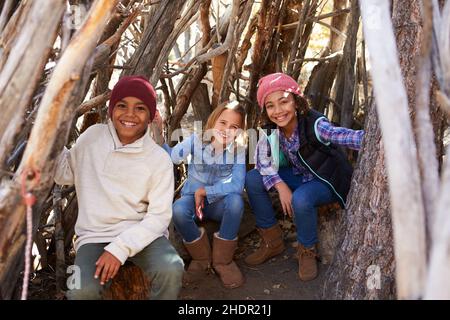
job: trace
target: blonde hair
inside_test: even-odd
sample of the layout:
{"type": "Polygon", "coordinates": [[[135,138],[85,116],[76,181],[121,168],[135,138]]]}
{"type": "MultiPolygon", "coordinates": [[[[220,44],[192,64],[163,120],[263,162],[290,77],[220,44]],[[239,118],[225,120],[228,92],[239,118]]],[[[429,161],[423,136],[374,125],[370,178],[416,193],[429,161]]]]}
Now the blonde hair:
{"type": "MultiPolygon", "coordinates": [[[[241,145],[245,145],[246,137],[244,132],[245,130],[246,118],[246,114],[245,109],[242,104],[236,101],[228,101],[222,103],[215,108],[208,118],[205,126],[204,131],[205,133],[214,128],[216,122],[222,113],[226,110],[232,110],[238,113],[241,117],[241,121],[239,125],[241,132],[235,139],[236,142],[241,145]]],[[[211,142],[212,137],[204,134],[202,140],[205,144],[211,142]]]]}

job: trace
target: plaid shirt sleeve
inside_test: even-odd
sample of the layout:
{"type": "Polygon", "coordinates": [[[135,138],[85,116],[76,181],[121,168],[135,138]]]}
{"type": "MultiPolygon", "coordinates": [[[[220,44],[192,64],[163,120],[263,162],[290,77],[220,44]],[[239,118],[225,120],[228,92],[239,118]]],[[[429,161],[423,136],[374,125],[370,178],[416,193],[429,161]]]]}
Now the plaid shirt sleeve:
{"type": "Polygon", "coordinates": [[[317,127],[317,131],[320,137],[323,142],[330,142],[334,144],[341,145],[355,150],[359,150],[361,146],[362,140],[364,136],[364,130],[354,130],[341,127],[336,127],[331,124],[326,118],[323,118],[318,121],[317,127]]]}
{"type": "Polygon", "coordinates": [[[261,137],[258,142],[255,157],[256,168],[262,176],[262,180],[265,188],[268,191],[276,184],[283,181],[278,174],[278,167],[275,165],[271,155],[271,149],[269,141],[261,133],[261,137]]]}

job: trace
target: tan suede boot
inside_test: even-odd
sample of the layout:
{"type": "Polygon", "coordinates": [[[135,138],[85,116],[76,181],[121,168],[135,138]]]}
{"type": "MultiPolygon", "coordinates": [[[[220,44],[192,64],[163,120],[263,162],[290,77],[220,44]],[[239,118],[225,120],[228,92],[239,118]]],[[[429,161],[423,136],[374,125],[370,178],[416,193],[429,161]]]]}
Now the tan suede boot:
{"type": "Polygon", "coordinates": [[[265,229],[257,229],[262,239],[262,242],[260,246],[256,251],[245,258],[245,263],[249,265],[258,265],[275,256],[281,253],[285,250],[285,246],[283,240],[281,227],[277,224],[269,228],[265,229]]]}
{"type": "Polygon", "coordinates": [[[299,269],[298,273],[301,280],[304,281],[309,281],[314,279],[317,277],[318,273],[317,261],[318,257],[317,251],[315,246],[309,248],[305,248],[302,244],[298,243],[298,257],[299,269]]]}
{"type": "Polygon", "coordinates": [[[201,237],[191,242],[183,242],[187,250],[192,258],[191,262],[187,270],[184,275],[183,279],[183,283],[186,285],[192,284],[199,281],[203,277],[205,276],[207,272],[210,268],[211,262],[211,248],[209,242],[208,237],[204,229],[200,228],[201,233],[201,237]]]}
{"type": "Polygon", "coordinates": [[[214,269],[220,277],[222,283],[225,288],[236,288],[240,286],[244,283],[244,278],[239,268],[233,260],[233,256],[237,245],[237,238],[234,240],[227,240],[219,238],[217,233],[215,232],[213,242],[213,267],[214,269]]]}

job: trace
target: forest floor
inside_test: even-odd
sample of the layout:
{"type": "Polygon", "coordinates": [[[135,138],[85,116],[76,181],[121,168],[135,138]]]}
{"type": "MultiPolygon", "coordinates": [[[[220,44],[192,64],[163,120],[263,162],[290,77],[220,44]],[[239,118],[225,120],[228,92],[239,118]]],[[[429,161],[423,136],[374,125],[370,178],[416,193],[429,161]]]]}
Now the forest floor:
{"type": "Polygon", "coordinates": [[[290,242],[286,241],[286,249],[283,253],[259,266],[248,266],[244,263],[243,259],[254,250],[259,242],[259,237],[255,231],[240,241],[237,252],[235,256],[236,261],[245,278],[245,282],[243,286],[233,289],[227,289],[222,286],[219,277],[215,274],[210,274],[204,278],[198,285],[181,289],[180,298],[184,300],[223,300],[227,299],[234,300],[303,300],[320,299],[321,291],[327,267],[326,265],[319,264],[319,277],[312,281],[306,282],[300,281],[298,275],[298,262],[296,256],[296,241],[290,242]]]}

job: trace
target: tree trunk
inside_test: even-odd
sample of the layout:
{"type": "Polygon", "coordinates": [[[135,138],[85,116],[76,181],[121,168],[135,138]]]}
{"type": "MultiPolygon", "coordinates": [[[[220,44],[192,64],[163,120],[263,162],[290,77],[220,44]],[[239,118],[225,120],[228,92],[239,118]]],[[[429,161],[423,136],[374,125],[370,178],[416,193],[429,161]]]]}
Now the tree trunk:
{"type": "Polygon", "coordinates": [[[130,263],[131,264],[127,263],[120,268],[117,275],[112,282],[110,288],[104,293],[103,298],[106,300],[147,300],[149,295],[150,285],[151,285],[149,279],[145,275],[143,271],[138,267],[130,263]]]}
{"type": "Polygon", "coordinates": [[[420,9],[422,5],[420,0],[394,0],[392,4],[392,22],[394,29],[397,46],[399,60],[404,81],[407,92],[408,104],[410,107],[410,111],[413,112],[416,95],[416,89],[417,59],[420,53],[420,48],[422,33],[422,23],[420,9]]]}
{"type": "MultiPolygon", "coordinates": [[[[341,35],[335,32],[330,31],[330,41],[328,45],[329,50],[330,54],[336,52],[342,49],[345,42],[345,38],[341,35]]],[[[336,30],[343,31],[346,25],[347,19],[347,14],[341,14],[333,17],[331,21],[331,26],[335,28],[336,30]]],[[[333,12],[346,9],[348,4],[348,0],[333,0],[333,12]]]]}
{"type": "Polygon", "coordinates": [[[343,54],[343,58],[341,61],[344,79],[344,88],[342,94],[342,100],[336,99],[341,105],[340,124],[342,127],[351,128],[353,124],[354,105],[358,103],[354,99],[354,93],[356,81],[355,70],[356,72],[356,46],[358,34],[360,17],[360,12],[358,2],[358,0],[351,0],[352,5],[350,20],[343,54]]]}
{"type": "MultiPolygon", "coordinates": [[[[405,43],[409,47],[400,55],[405,57],[398,64],[396,47],[391,26],[388,1],[360,1],[365,37],[371,54],[372,72],[380,126],[383,132],[383,150],[380,146],[380,134],[373,107],[367,118],[365,140],[349,197],[349,204],[347,212],[345,236],[341,247],[341,251],[329,272],[324,291],[324,296],[334,298],[373,298],[382,299],[394,297],[394,269],[392,247],[392,234],[394,239],[397,298],[419,298],[423,293],[426,270],[426,256],[425,219],[419,180],[417,158],[408,107],[408,99],[402,83],[400,67],[406,71],[410,65],[411,56],[415,56],[415,48],[410,45],[417,42],[417,29],[406,37],[396,37],[400,47],[405,43]],[[388,200],[384,165],[384,152],[386,152],[386,165],[389,182],[390,199],[388,200]],[[391,201],[393,233],[391,233],[391,217],[388,210],[391,201]],[[392,116],[392,105],[396,105],[396,116],[392,116]],[[377,212],[373,217],[369,216],[371,212],[377,212]],[[371,19],[375,13],[377,20],[371,19]]],[[[407,21],[404,15],[409,7],[405,4],[394,6],[394,21],[407,21]],[[395,15],[402,16],[396,20],[395,15]]],[[[414,78],[408,78],[406,84],[415,85],[414,78]]]]}
{"type": "MultiPolygon", "coordinates": [[[[308,82],[307,86],[305,88],[304,93],[311,101],[313,107],[319,112],[324,113],[326,108],[330,103],[330,92],[332,87],[335,80],[339,65],[342,58],[342,54],[334,54],[331,58],[319,63],[314,67],[308,82]]],[[[334,106],[335,110],[338,107],[334,106]]]]}
{"type": "Polygon", "coordinates": [[[335,203],[319,207],[317,212],[318,214],[318,237],[319,243],[318,245],[321,264],[330,265],[333,261],[339,248],[339,246],[342,236],[342,225],[344,222],[345,211],[341,209],[340,205],[337,202],[335,203]]]}
{"type": "Polygon", "coordinates": [[[333,122],[338,123],[344,127],[350,128],[352,126],[353,118],[354,100],[353,102],[355,83],[356,45],[359,26],[360,10],[357,0],[351,0],[351,14],[348,19],[349,21],[346,32],[347,36],[343,50],[343,54],[338,67],[335,85],[333,91],[333,103],[331,106],[330,118],[333,122]]]}
{"type": "Polygon", "coordinates": [[[374,104],[369,106],[366,118],[364,141],[355,170],[343,225],[339,233],[342,237],[340,247],[334,260],[328,271],[323,291],[323,297],[327,299],[384,299],[395,298],[394,262],[392,229],[390,213],[390,205],[384,159],[384,153],[381,142],[381,134],[374,104]]]}
{"type": "MultiPolygon", "coordinates": [[[[208,118],[213,108],[213,104],[210,100],[208,86],[206,83],[200,83],[198,87],[195,91],[192,97],[192,107],[196,121],[202,121],[202,127],[204,128],[206,124],[208,118]]],[[[200,8],[200,15],[199,22],[201,31],[203,35],[201,40],[201,44],[196,47],[200,50],[207,45],[210,40],[211,34],[211,27],[209,19],[209,15],[211,3],[211,0],[208,0],[203,2],[200,8]]]]}
{"type": "Polygon", "coordinates": [[[205,128],[207,120],[212,111],[211,105],[209,100],[209,96],[207,84],[201,82],[200,84],[194,93],[191,101],[194,114],[195,121],[202,121],[202,127],[205,128]]]}
{"type": "Polygon", "coordinates": [[[402,298],[418,299],[423,292],[426,269],[426,255],[425,220],[416,150],[408,108],[408,99],[403,85],[402,78],[391,21],[388,1],[360,1],[365,36],[370,54],[372,66],[372,73],[377,106],[386,156],[386,165],[388,174],[394,235],[394,243],[396,262],[397,297],[402,298]],[[371,16],[375,11],[379,17],[375,23],[371,16]],[[392,117],[392,109],[395,105],[396,115],[392,117]]]}
{"type": "Polygon", "coordinates": [[[214,109],[218,106],[219,102],[220,94],[222,86],[222,81],[224,74],[224,70],[227,62],[228,56],[228,51],[222,54],[215,57],[211,59],[211,67],[213,82],[213,90],[212,97],[211,101],[212,109],[214,109]]]}

